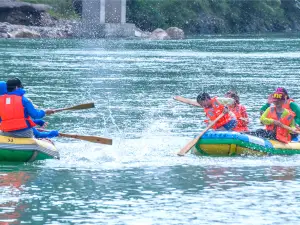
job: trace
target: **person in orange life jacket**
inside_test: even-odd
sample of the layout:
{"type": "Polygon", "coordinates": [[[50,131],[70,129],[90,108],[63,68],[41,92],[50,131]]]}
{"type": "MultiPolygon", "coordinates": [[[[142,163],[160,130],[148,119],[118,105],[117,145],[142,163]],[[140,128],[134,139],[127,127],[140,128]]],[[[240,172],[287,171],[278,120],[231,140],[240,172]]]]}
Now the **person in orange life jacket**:
{"type": "MultiPolygon", "coordinates": [[[[33,133],[35,138],[50,138],[58,136],[58,131],[55,130],[47,132],[41,132],[37,130],[37,129],[33,127],[33,133]]],[[[5,81],[0,81],[0,96],[6,94],[7,94],[7,85],[5,81]]],[[[46,125],[45,121],[44,121],[40,119],[35,119],[37,120],[33,120],[33,121],[35,124],[40,126],[43,127],[46,125]]],[[[32,101],[28,99],[30,102],[32,101]]],[[[1,123],[1,119],[0,121],[1,123]]]]}
{"type": "MultiPolygon", "coordinates": [[[[285,108],[294,112],[296,116],[295,117],[295,121],[296,125],[300,126],[300,106],[296,103],[294,101],[289,95],[286,89],[282,87],[278,87],[276,90],[276,91],[285,93],[286,98],[285,96],[285,103],[283,106],[283,108],[285,108]]],[[[267,103],[263,106],[262,106],[260,110],[261,114],[262,115],[265,110],[269,107],[271,106],[272,100],[272,95],[270,95],[268,99],[268,103],[267,103]]]]}
{"type": "Polygon", "coordinates": [[[34,132],[32,128],[36,125],[31,118],[36,119],[44,118],[45,114],[49,115],[54,113],[54,111],[50,109],[46,110],[39,110],[35,109],[32,103],[25,97],[24,98],[25,91],[21,82],[18,78],[9,79],[6,83],[8,92],[0,97],[0,109],[1,127],[2,135],[6,136],[19,137],[33,137],[33,132],[34,132]]]}
{"type": "Polygon", "coordinates": [[[286,97],[286,93],[277,91],[273,94],[271,102],[275,105],[274,106],[270,106],[263,114],[260,119],[262,123],[266,125],[266,130],[260,131],[262,129],[257,130],[258,136],[265,138],[274,139],[275,139],[284,143],[289,143],[293,137],[298,134],[293,134],[288,130],[282,127],[282,125],[285,125],[290,127],[295,130],[295,119],[294,121],[295,113],[283,107],[285,103],[286,97]]]}
{"type": "Polygon", "coordinates": [[[229,91],[225,94],[225,98],[226,97],[234,99],[234,103],[233,105],[229,105],[229,110],[235,114],[237,120],[237,124],[235,128],[233,128],[233,130],[239,132],[243,132],[248,131],[248,127],[249,121],[245,106],[241,105],[240,102],[239,96],[234,92],[233,91],[229,91]]]}
{"type": "Polygon", "coordinates": [[[203,107],[207,117],[210,121],[214,121],[221,113],[226,112],[227,112],[212,128],[216,130],[231,130],[236,126],[237,122],[235,117],[233,113],[231,113],[227,107],[224,105],[230,105],[234,103],[234,100],[230,98],[219,98],[217,97],[211,98],[208,93],[203,93],[198,95],[196,100],[201,105],[199,106],[203,107]]]}

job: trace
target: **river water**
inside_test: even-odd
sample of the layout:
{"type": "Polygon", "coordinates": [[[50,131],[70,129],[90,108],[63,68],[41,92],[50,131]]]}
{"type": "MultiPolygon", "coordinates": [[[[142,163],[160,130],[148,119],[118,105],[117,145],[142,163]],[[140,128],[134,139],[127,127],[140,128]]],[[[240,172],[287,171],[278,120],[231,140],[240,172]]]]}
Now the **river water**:
{"type": "Polygon", "coordinates": [[[299,86],[300,76],[300,39],[296,37],[234,37],[209,36],[201,38],[176,41],[100,40],[0,40],[0,62],[1,80],[16,76],[22,79],[28,96],[41,108],[60,108],[92,101],[96,103],[96,108],[83,111],[63,112],[47,117],[50,129],[57,129],[62,132],[104,136],[113,138],[113,146],[108,146],[56,137],[55,141],[62,159],[20,164],[4,163],[0,164],[0,224],[155,224],[298,224],[300,219],[299,205],[300,201],[300,156],[243,157],[227,158],[199,157],[189,154],[185,157],[179,157],[175,154],[206,126],[201,122],[205,117],[202,110],[171,100],[175,94],[194,99],[202,90],[222,97],[227,90],[238,90],[242,104],[246,105],[251,121],[251,129],[259,128],[259,109],[266,101],[267,96],[279,86],[285,86],[293,99],[300,99],[299,86]]]}

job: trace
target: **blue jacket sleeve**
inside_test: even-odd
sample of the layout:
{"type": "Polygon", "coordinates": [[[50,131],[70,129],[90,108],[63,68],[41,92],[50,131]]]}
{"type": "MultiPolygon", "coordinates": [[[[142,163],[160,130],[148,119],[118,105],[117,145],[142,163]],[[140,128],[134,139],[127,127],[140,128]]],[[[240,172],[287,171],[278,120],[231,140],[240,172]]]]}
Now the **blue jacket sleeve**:
{"type": "Polygon", "coordinates": [[[34,137],[37,138],[50,138],[57,137],[59,135],[58,131],[55,130],[47,132],[41,132],[36,129],[37,128],[31,128],[33,129],[34,137]]]}
{"type": "Polygon", "coordinates": [[[23,96],[22,101],[24,108],[25,115],[26,117],[29,116],[34,119],[40,119],[44,117],[45,116],[45,112],[43,110],[39,110],[35,109],[33,105],[27,98],[23,96]]]}
{"type": "Polygon", "coordinates": [[[40,119],[36,119],[32,121],[34,122],[34,123],[40,126],[43,126],[45,123],[46,122],[40,119]]]}

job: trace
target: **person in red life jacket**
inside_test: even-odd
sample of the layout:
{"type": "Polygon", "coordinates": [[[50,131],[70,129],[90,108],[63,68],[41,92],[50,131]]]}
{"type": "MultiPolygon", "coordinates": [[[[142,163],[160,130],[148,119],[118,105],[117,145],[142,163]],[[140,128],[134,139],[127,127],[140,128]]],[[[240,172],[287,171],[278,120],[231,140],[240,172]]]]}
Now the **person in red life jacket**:
{"type": "MultiPolygon", "coordinates": [[[[40,131],[33,127],[33,133],[35,138],[50,138],[57,137],[59,135],[58,131],[54,130],[50,131],[40,131]]],[[[7,94],[7,86],[6,82],[2,81],[0,81],[0,96],[6,94],[7,94]]],[[[36,119],[32,121],[34,122],[34,124],[38,125],[44,129],[47,124],[48,123],[40,119],[36,119]]],[[[33,102],[31,100],[27,98],[31,103],[33,102]]],[[[1,124],[1,120],[0,122],[1,124]]]]}
{"type": "MultiPolygon", "coordinates": [[[[286,89],[282,87],[278,87],[276,90],[276,92],[282,92],[284,93],[286,97],[285,98],[285,102],[283,106],[283,108],[285,108],[294,112],[295,114],[295,121],[296,125],[300,126],[300,106],[296,103],[294,101],[289,95],[286,89]]],[[[271,106],[272,100],[272,95],[270,95],[268,99],[268,103],[267,103],[263,106],[262,106],[260,110],[261,114],[262,115],[267,108],[271,106]]]]}
{"type": "Polygon", "coordinates": [[[31,119],[39,119],[44,118],[45,114],[49,115],[54,113],[54,110],[49,109],[45,110],[37,110],[29,100],[25,96],[24,98],[25,91],[21,82],[18,78],[9,79],[6,83],[7,87],[7,93],[1,96],[0,97],[0,113],[1,123],[0,130],[2,131],[1,135],[7,136],[18,137],[33,137],[33,128],[36,124],[31,119]]]}
{"type": "Polygon", "coordinates": [[[283,107],[285,103],[286,99],[286,94],[283,92],[277,91],[273,94],[271,103],[272,102],[275,106],[270,106],[263,114],[260,119],[262,123],[266,125],[266,130],[260,131],[261,130],[257,130],[258,136],[271,139],[275,139],[284,143],[289,143],[295,134],[291,134],[291,132],[287,129],[283,128],[282,125],[285,125],[295,130],[295,113],[283,107]]]}
{"type": "Polygon", "coordinates": [[[234,92],[232,91],[228,91],[225,96],[229,98],[235,99],[234,100],[234,104],[229,106],[229,110],[235,114],[237,120],[237,124],[235,128],[233,128],[233,131],[242,132],[250,131],[248,129],[248,127],[249,121],[247,112],[245,106],[241,105],[240,102],[239,96],[234,92]]]}
{"type": "Polygon", "coordinates": [[[214,121],[221,113],[226,112],[225,114],[212,128],[216,130],[231,130],[236,126],[237,122],[235,117],[233,113],[231,113],[227,107],[224,105],[232,105],[234,102],[234,100],[230,98],[221,98],[217,97],[211,98],[208,93],[202,93],[197,96],[197,101],[201,107],[203,107],[207,117],[209,121],[214,121]]]}

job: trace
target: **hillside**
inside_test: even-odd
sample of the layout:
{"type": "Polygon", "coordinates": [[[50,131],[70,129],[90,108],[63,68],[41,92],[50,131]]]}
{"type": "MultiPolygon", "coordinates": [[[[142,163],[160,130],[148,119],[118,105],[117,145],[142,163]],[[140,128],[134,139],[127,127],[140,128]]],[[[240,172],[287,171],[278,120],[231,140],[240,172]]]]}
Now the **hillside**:
{"type": "MultiPolygon", "coordinates": [[[[127,0],[127,21],[131,23],[135,23],[137,27],[147,31],[151,31],[159,27],[165,29],[172,26],[176,26],[183,29],[186,33],[195,34],[245,33],[274,32],[279,32],[300,31],[300,0],[127,0]]],[[[75,14],[74,7],[74,1],[78,4],[75,4],[80,8],[79,0],[26,0],[28,2],[50,4],[53,8],[51,14],[61,17],[73,17],[75,14]]],[[[81,10],[77,8],[77,13],[81,10]]]]}

